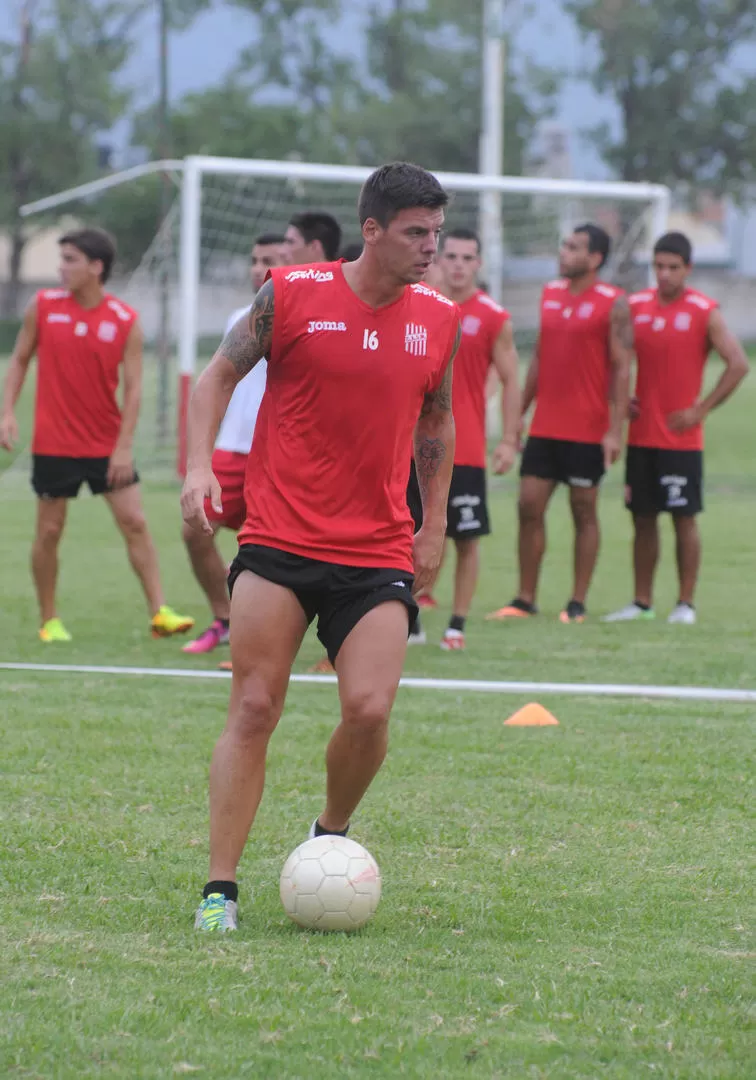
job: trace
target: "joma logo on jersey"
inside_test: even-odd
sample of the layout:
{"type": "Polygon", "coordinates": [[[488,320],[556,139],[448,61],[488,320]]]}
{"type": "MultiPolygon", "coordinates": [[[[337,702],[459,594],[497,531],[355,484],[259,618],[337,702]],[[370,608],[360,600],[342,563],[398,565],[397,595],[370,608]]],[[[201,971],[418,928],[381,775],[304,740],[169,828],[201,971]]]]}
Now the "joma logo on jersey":
{"type": "Polygon", "coordinates": [[[405,351],[415,356],[425,356],[427,352],[427,339],[428,333],[426,328],[418,324],[410,323],[405,325],[405,351]]]}
{"type": "Polygon", "coordinates": [[[329,282],[334,280],[333,272],[317,270],[313,268],[299,270],[295,270],[286,275],[285,280],[291,282],[301,280],[309,280],[319,282],[329,282]]]}
{"type": "Polygon", "coordinates": [[[311,334],[322,331],[335,332],[343,332],[347,331],[347,326],[344,322],[326,321],[310,321],[308,327],[308,333],[311,334]]]}

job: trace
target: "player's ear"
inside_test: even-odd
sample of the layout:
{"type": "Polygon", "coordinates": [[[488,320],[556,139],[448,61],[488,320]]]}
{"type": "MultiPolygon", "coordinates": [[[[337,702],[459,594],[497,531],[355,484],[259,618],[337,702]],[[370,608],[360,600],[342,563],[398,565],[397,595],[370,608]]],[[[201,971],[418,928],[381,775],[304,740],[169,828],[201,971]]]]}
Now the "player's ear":
{"type": "Polygon", "coordinates": [[[362,233],[363,239],[366,244],[375,244],[382,231],[380,224],[374,218],[367,218],[362,227],[362,233]]]}

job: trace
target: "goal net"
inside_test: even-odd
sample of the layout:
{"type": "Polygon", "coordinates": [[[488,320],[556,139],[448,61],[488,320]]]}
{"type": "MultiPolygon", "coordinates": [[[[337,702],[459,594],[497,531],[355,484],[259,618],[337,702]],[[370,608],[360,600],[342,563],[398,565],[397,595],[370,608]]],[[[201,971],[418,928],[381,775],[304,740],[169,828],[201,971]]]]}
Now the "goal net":
{"type": "MultiPolygon", "coordinates": [[[[344,246],[361,241],[356,206],[360,186],[371,170],[364,167],[193,157],[180,162],[156,163],[116,175],[25,207],[30,224],[42,214],[47,225],[75,220],[115,229],[123,258],[108,288],[139,310],[146,334],[145,405],[139,438],[140,466],[144,472],[173,461],[181,471],[184,459],[186,405],[193,375],[214,351],[232,311],[250,302],[249,256],[255,236],[268,232],[284,232],[292,215],[302,210],[326,210],[342,225],[344,246]],[[144,221],[158,223],[160,204],[165,212],[160,227],[150,232],[144,221]]],[[[613,238],[613,253],[604,276],[625,285],[646,284],[652,239],[665,229],[669,192],[662,186],[438,173],[439,178],[452,196],[446,227],[466,226],[480,230],[483,243],[483,285],[510,310],[522,355],[526,358],[537,328],[540,289],[556,273],[559,239],[575,225],[588,220],[604,226],[613,238]]]]}

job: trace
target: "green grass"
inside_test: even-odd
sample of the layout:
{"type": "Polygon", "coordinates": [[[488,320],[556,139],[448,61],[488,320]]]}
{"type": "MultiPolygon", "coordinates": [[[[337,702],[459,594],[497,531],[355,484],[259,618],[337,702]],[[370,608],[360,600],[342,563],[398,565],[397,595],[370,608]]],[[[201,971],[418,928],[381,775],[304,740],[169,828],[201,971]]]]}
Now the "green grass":
{"type": "MultiPolygon", "coordinates": [[[[276,894],[280,867],[322,805],[322,752],[337,712],[334,688],[293,685],[271,752],[267,794],[241,869],[241,929],[230,939],[197,939],[190,926],[206,867],[206,785],[209,754],[224,721],[226,682],[0,672],[0,713],[3,719],[0,968],[3,989],[0,1076],[45,1078],[197,1076],[442,1078],[747,1078],[756,1074],[749,1015],[753,852],[753,707],[563,696],[542,699],[561,721],[558,729],[504,729],[501,721],[527,697],[402,690],[396,705],[389,758],[355,821],[355,835],[370,848],[384,871],[384,896],[374,921],[356,936],[304,934],[286,920],[276,894]]],[[[495,534],[484,544],[485,569],[463,656],[443,654],[434,645],[409,652],[407,673],[482,678],[756,686],[753,664],[753,537],[756,531],[756,485],[751,467],[756,378],[710,422],[699,626],[560,626],[555,617],[569,590],[570,532],[563,495],[554,500],[539,619],[507,626],[485,623],[482,614],[510,598],[514,589],[514,480],[495,481],[492,494],[495,534]]],[[[142,600],[104,505],[88,496],[73,506],[63,547],[60,608],[76,640],[53,650],[39,646],[27,558],[34,513],[22,456],[0,481],[4,563],[0,571],[0,660],[213,668],[217,659],[186,659],[175,642],[150,640],[142,600]]],[[[171,602],[202,620],[207,614],[180,547],[177,491],[162,481],[146,485],[145,499],[171,602]]],[[[629,531],[617,472],[602,494],[603,552],[589,607],[597,614],[630,599],[629,531]]],[[[675,600],[668,530],[657,605],[664,615],[675,600]]],[[[433,644],[443,629],[444,611],[424,618],[433,644]]],[[[321,655],[309,634],[296,670],[321,655]]],[[[449,572],[437,592],[449,604],[449,572]]]]}

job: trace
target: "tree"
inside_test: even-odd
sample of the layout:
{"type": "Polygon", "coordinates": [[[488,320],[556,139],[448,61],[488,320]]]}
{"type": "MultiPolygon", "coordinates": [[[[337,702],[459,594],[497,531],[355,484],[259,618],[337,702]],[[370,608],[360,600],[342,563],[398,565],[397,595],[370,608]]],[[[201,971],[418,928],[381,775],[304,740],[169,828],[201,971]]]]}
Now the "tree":
{"type": "Polygon", "coordinates": [[[738,47],[756,37],[756,7],[751,0],[616,0],[567,0],[566,8],[575,18],[578,26],[599,56],[588,78],[602,95],[612,95],[620,112],[621,129],[615,133],[606,123],[593,129],[592,138],[605,159],[624,180],[695,183],[716,189],[735,188],[756,178],[756,79],[738,75],[734,61],[738,47]]]}
{"type": "Polygon", "coordinates": [[[129,94],[116,86],[114,76],[121,70],[129,54],[129,29],[137,9],[122,0],[23,0],[17,36],[0,41],[0,175],[0,224],[8,230],[10,238],[9,286],[4,297],[4,314],[16,312],[21,258],[27,235],[18,211],[24,203],[97,175],[97,135],[110,127],[126,106],[129,94]]]}

